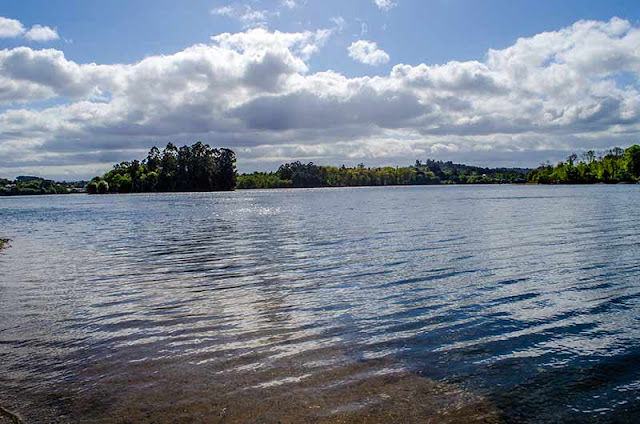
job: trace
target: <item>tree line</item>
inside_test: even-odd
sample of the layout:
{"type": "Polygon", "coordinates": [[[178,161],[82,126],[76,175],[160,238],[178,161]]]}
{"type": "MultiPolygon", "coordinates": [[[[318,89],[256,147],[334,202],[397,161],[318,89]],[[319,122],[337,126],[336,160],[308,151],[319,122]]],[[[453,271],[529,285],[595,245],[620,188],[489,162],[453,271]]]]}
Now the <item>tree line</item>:
{"type": "Polygon", "coordinates": [[[65,194],[69,192],[72,183],[58,183],[52,180],[31,176],[18,176],[15,180],[11,180],[0,178],[0,196],[25,195],[58,194],[65,194]]]}
{"type": "Polygon", "coordinates": [[[150,150],[146,158],[141,161],[125,161],[117,164],[103,176],[93,178],[87,186],[87,190],[89,194],[156,192],[222,191],[234,190],[237,184],[236,157],[232,150],[224,148],[213,148],[201,142],[197,142],[190,146],[185,145],[179,148],[169,142],[162,152],[155,146],[150,150]]]}
{"type": "Polygon", "coordinates": [[[256,172],[248,174],[243,174],[238,177],[238,189],[245,189],[333,187],[408,185],[463,184],[489,184],[522,183],[526,182],[527,169],[515,168],[485,168],[432,160],[423,161],[417,160],[414,165],[406,167],[367,167],[363,164],[353,167],[320,166],[312,162],[304,163],[298,161],[281,165],[276,172],[256,172]]]}
{"type": "Polygon", "coordinates": [[[154,146],[143,160],[126,161],[115,165],[103,177],[95,177],[89,182],[58,182],[38,177],[22,176],[12,180],[0,178],[0,195],[63,194],[85,190],[91,194],[98,193],[172,192],[177,191],[223,191],[237,189],[376,186],[401,185],[468,184],[497,184],[514,183],[557,184],[625,183],[640,182],[640,146],[634,145],[626,149],[618,147],[598,153],[591,150],[581,155],[572,154],[566,160],[554,165],[547,163],[534,170],[519,168],[485,168],[428,159],[424,161],[416,160],[414,165],[403,167],[367,167],[363,164],[353,167],[320,166],[313,163],[292,162],[283,164],[274,172],[257,172],[238,175],[236,169],[236,156],[232,150],[224,148],[212,148],[200,141],[190,146],[177,147],[170,142],[162,151],[154,146]]]}
{"type": "Polygon", "coordinates": [[[626,149],[617,147],[598,154],[591,150],[579,156],[575,154],[570,155],[566,161],[559,162],[556,166],[549,163],[543,165],[536,169],[530,171],[527,175],[527,181],[536,184],[564,184],[625,183],[638,182],[640,178],[640,146],[634,145],[626,149]]]}

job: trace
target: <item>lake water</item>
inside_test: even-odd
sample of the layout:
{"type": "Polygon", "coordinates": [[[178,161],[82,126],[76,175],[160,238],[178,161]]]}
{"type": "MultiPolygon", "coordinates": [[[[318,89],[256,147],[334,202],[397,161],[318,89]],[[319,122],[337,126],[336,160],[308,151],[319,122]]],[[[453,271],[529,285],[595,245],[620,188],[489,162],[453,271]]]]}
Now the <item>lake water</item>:
{"type": "Polygon", "coordinates": [[[640,422],[640,185],[611,186],[449,186],[254,191],[223,193],[29,197],[0,198],[0,236],[13,238],[12,247],[0,253],[0,405],[29,422],[336,422],[349,419],[375,422],[444,422],[587,423],[640,422]]]}

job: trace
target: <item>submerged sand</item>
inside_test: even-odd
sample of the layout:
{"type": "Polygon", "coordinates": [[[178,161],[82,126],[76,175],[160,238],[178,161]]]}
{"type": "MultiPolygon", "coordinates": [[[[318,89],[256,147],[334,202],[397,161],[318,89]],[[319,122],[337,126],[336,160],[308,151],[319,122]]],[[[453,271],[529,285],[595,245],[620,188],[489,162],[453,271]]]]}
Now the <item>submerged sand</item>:
{"type": "Polygon", "coordinates": [[[3,408],[0,408],[0,424],[22,424],[22,421],[14,414],[8,411],[3,408]]]}
{"type": "MultiPolygon", "coordinates": [[[[332,365],[320,364],[314,369],[293,363],[286,367],[273,367],[266,369],[251,369],[230,373],[226,370],[200,369],[196,367],[177,368],[148,363],[136,364],[137,371],[134,375],[125,373],[102,382],[91,390],[86,387],[80,392],[49,394],[40,400],[54,407],[49,409],[24,411],[25,422],[140,423],[253,423],[257,424],[340,423],[497,423],[502,421],[499,412],[487,399],[464,390],[455,385],[434,381],[404,369],[398,363],[387,360],[344,361],[344,358],[333,358],[337,361],[332,365]]],[[[106,370],[94,369],[95,374],[106,370]]]]}

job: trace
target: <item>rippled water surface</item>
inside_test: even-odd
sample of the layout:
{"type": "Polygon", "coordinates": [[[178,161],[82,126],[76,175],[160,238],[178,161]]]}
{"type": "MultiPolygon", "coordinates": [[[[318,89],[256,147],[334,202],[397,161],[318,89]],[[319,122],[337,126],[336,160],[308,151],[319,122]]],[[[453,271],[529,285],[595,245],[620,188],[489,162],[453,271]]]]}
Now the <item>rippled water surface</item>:
{"type": "Polygon", "coordinates": [[[514,422],[640,422],[640,185],[553,187],[513,186],[469,186],[250,191],[227,193],[30,197],[0,198],[0,236],[13,238],[12,247],[0,254],[0,405],[30,422],[273,422],[288,416],[291,422],[326,419],[365,410],[398,418],[410,413],[419,418],[430,410],[447,415],[454,409],[470,418],[514,422]]]}

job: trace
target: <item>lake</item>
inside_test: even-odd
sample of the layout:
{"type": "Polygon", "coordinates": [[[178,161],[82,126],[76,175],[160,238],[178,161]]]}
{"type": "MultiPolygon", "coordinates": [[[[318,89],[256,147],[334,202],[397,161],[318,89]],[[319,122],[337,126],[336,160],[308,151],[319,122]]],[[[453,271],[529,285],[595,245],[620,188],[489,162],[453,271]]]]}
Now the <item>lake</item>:
{"type": "Polygon", "coordinates": [[[0,406],[29,422],[256,422],[428,422],[601,423],[640,423],[640,185],[595,186],[440,186],[252,191],[140,195],[11,197],[0,199],[0,236],[13,238],[10,248],[0,253],[0,406]]]}

